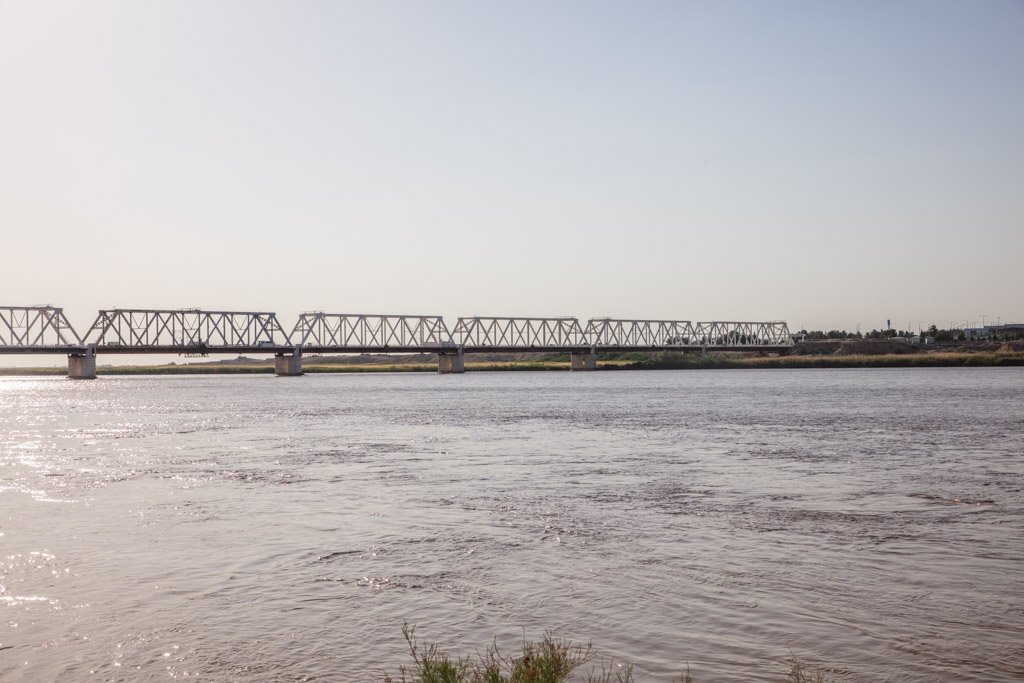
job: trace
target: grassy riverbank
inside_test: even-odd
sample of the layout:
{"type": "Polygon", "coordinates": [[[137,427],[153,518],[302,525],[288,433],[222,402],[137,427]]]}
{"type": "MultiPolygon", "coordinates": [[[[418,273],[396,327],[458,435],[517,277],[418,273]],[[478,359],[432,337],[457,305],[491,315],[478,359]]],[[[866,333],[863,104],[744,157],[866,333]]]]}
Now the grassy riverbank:
{"type": "MultiPolygon", "coordinates": [[[[189,364],[103,366],[97,367],[97,376],[175,375],[227,375],[274,374],[274,363],[237,365],[227,364],[189,364]]],[[[307,374],[330,373],[367,373],[420,372],[437,373],[437,362],[431,363],[332,364],[303,363],[303,372],[307,374]]],[[[533,371],[568,370],[569,364],[567,360],[563,362],[554,361],[465,362],[466,371],[533,371]]],[[[38,368],[0,368],[0,376],[65,376],[68,370],[63,367],[42,367],[38,368]]]]}
{"type": "Polygon", "coordinates": [[[942,352],[911,354],[794,355],[782,355],[760,356],[736,354],[683,354],[667,352],[640,358],[625,358],[606,361],[598,366],[626,369],[716,369],[785,368],[802,369],[825,368],[886,368],[941,367],[979,367],[1024,366],[1024,352],[942,352]]]}
{"type": "MultiPolygon", "coordinates": [[[[634,670],[632,665],[601,656],[591,644],[583,645],[556,638],[547,632],[540,641],[524,640],[518,653],[503,656],[494,641],[476,656],[451,657],[436,642],[424,646],[416,639],[415,627],[406,624],[402,629],[413,664],[399,666],[397,677],[384,676],[383,683],[563,683],[571,679],[591,683],[634,683],[634,670]]],[[[832,680],[825,669],[814,667],[799,659],[791,652],[778,673],[788,683],[828,683],[832,680]]],[[[696,679],[686,664],[672,683],[693,683],[696,679]]]]}
{"type": "MultiPolygon", "coordinates": [[[[991,367],[1024,366],[1024,351],[937,351],[924,353],[822,355],[761,355],[734,353],[711,353],[707,354],[670,352],[654,353],[619,353],[598,356],[598,370],[695,369],[732,369],[899,368],[930,367],[991,367]]],[[[97,374],[102,376],[173,375],[274,374],[273,361],[243,360],[155,365],[104,365],[97,368],[97,374]]],[[[438,372],[436,361],[427,361],[417,358],[410,362],[398,357],[382,357],[373,361],[345,362],[313,358],[304,360],[303,371],[308,374],[327,373],[438,372]]],[[[530,358],[494,359],[477,361],[466,360],[466,371],[565,371],[569,369],[568,355],[539,355],[530,358]]],[[[68,372],[64,366],[28,368],[0,368],[0,376],[64,376],[68,372]]]]}

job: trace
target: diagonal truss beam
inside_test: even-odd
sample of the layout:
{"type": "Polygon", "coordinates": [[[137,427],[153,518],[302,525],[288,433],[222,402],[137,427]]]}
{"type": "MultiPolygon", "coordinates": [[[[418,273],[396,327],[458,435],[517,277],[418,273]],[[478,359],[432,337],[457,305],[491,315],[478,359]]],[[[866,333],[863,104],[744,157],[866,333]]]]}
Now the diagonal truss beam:
{"type": "Polygon", "coordinates": [[[156,309],[108,309],[100,312],[84,338],[88,343],[96,345],[97,350],[122,351],[171,350],[175,352],[201,352],[283,348],[291,346],[289,338],[272,312],[205,311],[200,309],[164,310],[156,309]]]}
{"type": "Polygon", "coordinates": [[[0,350],[10,351],[40,349],[63,349],[82,346],[82,340],[66,318],[62,308],[46,305],[25,307],[7,306],[0,306],[0,350]]]}
{"type": "Polygon", "coordinates": [[[382,314],[341,314],[314,312],[300,315],[290,337],[303,349],[313,352],[355,350],[383,350],[431,351],[454,346],[451,334],[441,316],[390,315],[382,314]]]}
{"type": "Polygon", "coordinates": [[[542,318],[492,317],[459,318],[452,335],[455,343],[465,348],[478,348],[484,350],[527,350],[539,348],[548,349],[580,349],[592,346],[577,317],[542,318]]]}
{"type": "Polygon", "coordinates": [[[635,320],[600,318],[589,321],[585,332],[595,348],[645,349],[698,348],[726,348],[735,349],[791,346],[793,342],[785,322],[702,322],[655,320],[635,320]]]}
{"type": "Polygon", "coordinates": [[[793,341],[786,323],[781,321],[761,322],[734,322],[714,321],[694,324],[695,341],[699,346],[710,347],[747,348],[793,346],[793,341]]]}
{"type": "Polygon", "coordinates": [[[634,320],[601,318],[589,320],[586,330],[587,335],[594,347],[617,348],[659,348],[684,347],[692,345],[694,338],[693,325],[688,321],[646,320],[634,320]]]}
{"type": "Polygon", "coordinates": [[[98,352],[145,352],[198,353],[256,351],[289,353],[297,347],[314,352],[339,351],[378,351],[448,353],[455,349],[472,352],[504,351],[714,349],[781,348],[794,344],[786,322],[651,320],[591,318],[584,328],[575,317],[462,317],[451,332],[442,317],[378,314],[303,313],[289,335],[283,329],[274,313],[265,312],[141,309],[102,309],[84,338],[77,334],[60,307],[46,306],[0,306],[0,353],[71,353],[92,344],[98,352]]]}

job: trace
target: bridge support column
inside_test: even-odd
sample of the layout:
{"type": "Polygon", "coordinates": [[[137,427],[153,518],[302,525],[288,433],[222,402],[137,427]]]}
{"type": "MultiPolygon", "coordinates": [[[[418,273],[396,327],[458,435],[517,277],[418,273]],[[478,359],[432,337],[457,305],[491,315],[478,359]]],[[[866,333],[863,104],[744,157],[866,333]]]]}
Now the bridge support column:
{"type": "Polygon", "coordinates": [[[570,355],[570,371],[596,370],[597,366],[597,358],[596,351],[591,350],[584,352],[572,352],[570,355]]]}
{"type": "Polygon", "coordinates": [[[275,375],[280,376],[301,376],[303,372],[302,368],[301,351],[297,349],[292,354],[277,354],[275,357],[275,375]]]}
{"type": "Polygon", "coordinates": [[[438,372],[441,374],[460,374],[465,372],[464,359],[464,355],[461,349],[460,350],[452,352],[438,354],[438,372]]]}
{"type": "Polygon", "coordinates": [[[72,379],[95,379],[97,375],[96,372],[96,360],[95,347],[89,346],[80,353],[69,354],[68,359],[68,377],[72,379]]]}

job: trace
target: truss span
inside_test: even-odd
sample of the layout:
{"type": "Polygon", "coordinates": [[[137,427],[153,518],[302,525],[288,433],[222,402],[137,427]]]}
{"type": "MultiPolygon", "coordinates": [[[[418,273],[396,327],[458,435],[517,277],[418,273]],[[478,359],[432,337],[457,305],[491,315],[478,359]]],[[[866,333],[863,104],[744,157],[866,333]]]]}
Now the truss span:
{"type": "Polygon", "coordinates": [[[439,352],[456,347],[442,316],[421,316],[362,314],[332,314],[316,312],[302,314],[289,337],[306,353],[343,352],[384,352],[397,351],[420,352],[439,352]]]}
{"type": "Polygon", "coordinates": [[[576,349],[588,348],[590,344],[586,334],[577,318],[569,317],[539,318],[491,317],[459,318],[452,336],[455,343],[464,348],[485,351],[514,351],[576,349]]]}
{"type": "Polygon", "coordinates": [[[793,346],[793,341],[786,323],[781,321],[765,322],[729,322],[716,321],[695,323],[693,331],[695,344],[702,347],[713,348],[760,348],[793,346]]]}
{"type": "Polygon", "coordinates": [[[692,346],[694,337],[693,325],[688,321],[646,320],[633,320],[602,318],[589,320],[585,333],[593,347],[605,349],[656,349],[692,346]]]}
{"type": "Polygon", "coordinates": [[[206,311],[199,309],[162,310],[152,309],[102,309],[85,337],[86,343],[94,345],[98,351],[129,353],[184,353],[243,352],[262,351],[273,352],[291,349],[291,344],[273,312],[206,311]]]}
{"type": "Polygon", "coordinates": [[[73,350],[82,347],[81,338],[68,321],[62,308],[45,305],[24,307],[8,306],[0,306],[0,350],[10,352],[22,352],[29,353],[56,350],[73,350]]]}
{"type": "Polygon", "coordinates": [[[204,311],[200,309],[102,309],[84,337],[77,334],[60,308],[50,306],[0,307],[0,353],[65,353],[76,356],[86,352],[195,354],[260,352],[269,354],[397,352],[436,353],[444,356],[494,352],[568,352],[572,354],[640,350],[779,350],[794,344],[785,322],[694,322],[679,320],[590,319],[584,327],[576,317],[462,317],[451,331],[442,317],[376,314],[340,314],[316,312],[302,314],[289,335],[272,312],[204,311]]]}

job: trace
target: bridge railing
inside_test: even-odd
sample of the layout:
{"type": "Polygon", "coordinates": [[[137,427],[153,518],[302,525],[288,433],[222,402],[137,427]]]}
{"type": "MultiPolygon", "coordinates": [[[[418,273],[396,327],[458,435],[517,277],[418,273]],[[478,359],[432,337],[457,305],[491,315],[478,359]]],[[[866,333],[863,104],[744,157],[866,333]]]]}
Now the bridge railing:
{"type": "Polygon", "coordinates": [[[289,338],[280,325],[274,313],[263,312],[207,311],[198,309],[163,310],[151,309],[111,309],[101,311],[85,336],[86,342],[108,351],[156,349],[194,350],[202,352],[208,349],[252,349],[290,346],[289,338]]]}
{"type": "Polygon", "coordinates": [[[469,317],[458,319],[456,326],[452,333],[453,341],[461,346],[490,349],[528,350],[532,348],[584,348],[590,345],[587,336],[578,319],[571,317],[537,318],[495,317],[469,317]]]}
{"type": "Polygon", "coordinates": [[[451,334],[441,316],[420,316],[365,314],[333,314],[316,312],[302,314],[289,337],[298,345],[307,349],[374,349],[433,350],[454,345],[451,334]]]}
{"type": "Polygon", "coordinates": [[[0,347],[8,350],[23,349],[65,348],[82,345],[82,340],[66,318],[62,308],[45,305],[20,307],[12,306],[0,306],[0,347]]]}

